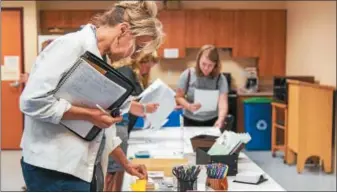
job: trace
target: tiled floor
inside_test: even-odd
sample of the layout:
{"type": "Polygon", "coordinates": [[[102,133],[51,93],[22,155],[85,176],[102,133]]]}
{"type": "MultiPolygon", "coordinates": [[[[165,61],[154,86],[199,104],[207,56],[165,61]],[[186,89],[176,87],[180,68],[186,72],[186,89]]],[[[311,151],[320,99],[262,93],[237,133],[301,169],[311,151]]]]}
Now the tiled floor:
{"type": "MultiPolygon", "coordinates": [[[[323,172],[318,168],[314,168],[306,167],[305,171],[301,174],[298,174],[296,170],[296,166],[290,166],[283,164],[283,160],[279,157],[273,158],[272,157],[270,152],[246,152],[247,155],[255,162],[267,173],[277,181],[282,187],[288,191],[336,191],[336,174],[332,174],[328,175],[323,172]]],[[[1,151],[1,191],[21,191],[21,188],[24,184],[21,169],[20,163],[21,153],[20,151],[1,151]]]]}
{"type": "Polygon", "coordinates": [[[281,155],[277,152],[277,157],[273,158],[270,151],[259,151],[247,152],[246,150],[245,154],[253,161],[258,165],[286,190],[289,191],[336,191],[336,173],[332,174],[328,174],[324,173],[320,167],[316,167],[312,165],[306,166],[304,171],[300,174],[298,174],[296,169],[296,165],[292,165],[290,166],[283,163],[283,159],[281,155]]]}

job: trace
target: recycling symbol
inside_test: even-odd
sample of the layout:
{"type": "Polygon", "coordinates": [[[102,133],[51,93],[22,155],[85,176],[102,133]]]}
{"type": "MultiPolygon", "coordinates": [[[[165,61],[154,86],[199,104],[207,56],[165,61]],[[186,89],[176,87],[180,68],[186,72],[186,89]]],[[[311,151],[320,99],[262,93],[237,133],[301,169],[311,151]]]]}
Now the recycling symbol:
{"type": "Polygon", "coordinates": [[[267,123],[265,120],[259,120],[256,125],[256,127],[257,129],[262,131],[267,129],[268,124],[267,123]]]}

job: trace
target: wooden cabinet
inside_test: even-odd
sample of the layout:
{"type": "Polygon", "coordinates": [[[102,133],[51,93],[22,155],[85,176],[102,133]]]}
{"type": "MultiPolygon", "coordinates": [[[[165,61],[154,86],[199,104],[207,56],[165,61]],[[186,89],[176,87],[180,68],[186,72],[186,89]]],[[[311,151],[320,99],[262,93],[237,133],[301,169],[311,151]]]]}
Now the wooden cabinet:
{"type": "Polygon", "coordinates": [[[287,160],[287,164],[293,164],[296,160],[297,168],[297,172],[301,173],[304,169],[305,164],[307,159],[312,156],[318,156],[322,162],[323,169],[326,173],[330,173],[333,171],[332,162],[332,152],[333,143],[332,145],[333,127],[333,108],[335,87],[302,82],[294,80],[288,80],[288,129],[287,160]]]}
{"type": "Polygon", "coordinates": [[[234,36],[235,38],[234,29],[234,21],[235,11],[221,10],[216,10],[212,13],[213,27],[212,27],[215,32],[214,36],[215,36],[213,45],[214,43],[217,47],[224,48],[233,48],[234,44],[234,36]]]}
{"type": "Polygon", "coordinates": [[[246,57],[251,58],[253,57],[258,58],[260,55],[260,50],[262,33],[261,32],[262,26],[261,18],[262,14],[261,11],[255,10],[239,10],[235,12],[235,31],[234,29],[235,35],[234,42],[233,57],[246,58],[246,57]]]}
{"type": "Polygon", "coordinates": [[[50,10],[46,11],[41,11],[40,14],[40,25],[41,29],[46,29],[58,27],[59,28],[66,28],[70,26],[71,24],[71,16],[68,11],[58,10],[50,10]]]}
{"type": "Polygon", "coordinates": [[[215,10],[186,10],[185,13],[185,23],[186,21],[185,30],[185,36],[184,34],[186,48],[199,48],[206,44],[214,44],[215,40],[215,37],[217,33],[214,29],[214,18],[212,12],[215,10]]]}
{"type": "Polygon", "coordinates": [[[184,11],[176,10],[164,10],[159,13],[158,17],[160,21],[161,21],[163,25],[163,29],[166,35],[164,43],[160,48],[158,51],[159,56],[163,57],[164,53],[164,49],[172,48],[180,50],[179,51],[179,58],[181,58],[185,57],[185,36],[184,38],[185,30],[185,15],[184,11]]]}
{"type": "Polygon", "coordinates": [[[43,29],[48,29],[58,27],[56,28],[71,29],[77,29],[82,25],[83,25],[87,24],[94,15],[100,12],[104,12],[101,10],[44,10],[40,11],[40,28],[43,29]]]}
{"type": "Polygon", "coordinates": [[[285,67],[286,45],[286,10],[266,10],[262,12],[262,28],[261,35],[262,33],[260,55],[258,63],[258,68],[259,76],[285,76],[285,67]]]}

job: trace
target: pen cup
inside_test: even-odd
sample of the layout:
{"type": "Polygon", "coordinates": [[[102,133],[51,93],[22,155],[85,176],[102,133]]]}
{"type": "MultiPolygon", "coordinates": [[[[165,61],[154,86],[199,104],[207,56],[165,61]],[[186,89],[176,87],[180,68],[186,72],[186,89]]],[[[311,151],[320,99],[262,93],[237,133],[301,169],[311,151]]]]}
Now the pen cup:
{"type": "Polygon", "coordinates": [[[177,179],[177,191],[180,192],[195,191],[197,190],[197,180],[191,181],[186,181],[179,179],[177,179]]]}
{"type": "Polygon", "coordinates": [[[216,191],[227,191],[228,189],[228,184],[227,177],[220,179],[210,178],[208,177],[206,181],[206,185],[208,186],[216,191]]]}

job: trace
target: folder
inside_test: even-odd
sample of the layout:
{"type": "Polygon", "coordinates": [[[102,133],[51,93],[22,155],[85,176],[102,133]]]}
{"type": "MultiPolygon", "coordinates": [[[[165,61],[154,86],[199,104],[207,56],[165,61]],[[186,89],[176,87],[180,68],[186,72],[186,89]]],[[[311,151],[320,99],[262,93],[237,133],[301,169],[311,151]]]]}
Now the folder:
{"type": "MultiPolygon", "coordinates": [[[[61,79],[57,87],[53,92],[55,97],[64,99],[68,101],[73,105],[90,108],[97,108],[96,103],[105,109],[113,111],[118,110],[121,105],[127,100],[133,91],[134,87],[130,80],[101,59],[87,50],[75,63],[65,75],[61,79]]],[[[91,122],[83,120],[61,120],[61,124],[74,133],[85,140],[90,141],[94,139],[101,131],[102,129],[92,124],[91,122]]]]}

